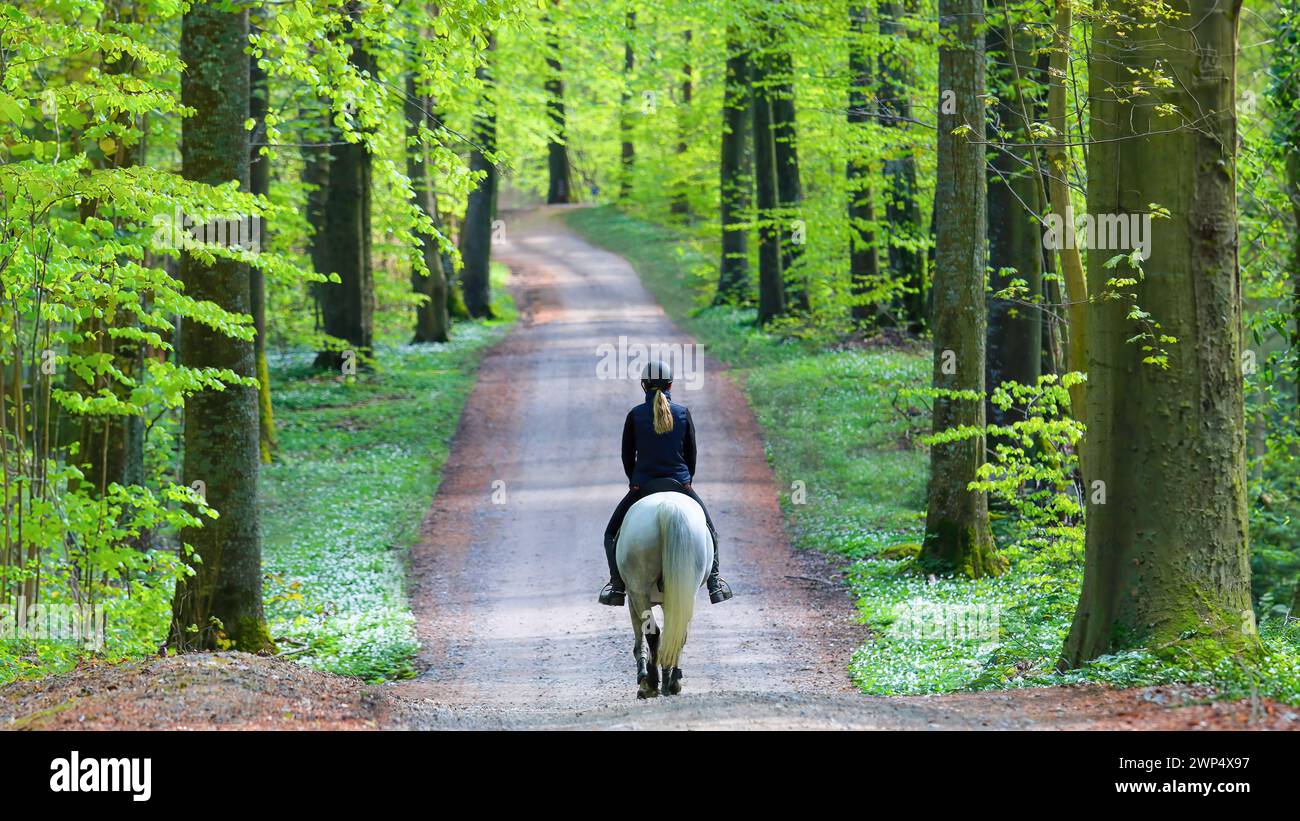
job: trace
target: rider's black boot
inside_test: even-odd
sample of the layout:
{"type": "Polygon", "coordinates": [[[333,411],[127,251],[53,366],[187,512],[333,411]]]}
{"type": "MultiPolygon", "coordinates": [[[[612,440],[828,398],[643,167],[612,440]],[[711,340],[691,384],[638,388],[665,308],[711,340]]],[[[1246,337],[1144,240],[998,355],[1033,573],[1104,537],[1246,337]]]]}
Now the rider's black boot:
{"type": "Polygon", "coordinates": [[[615,553],[615,539],[606,538],[605,547],[610,574],[610,580],[599,594],[599,602],[604,605],[615,606],[623,606],[625,602],[626,588],[618,570],[615,553]]]}
{"type": "Polygon", "coordinates": [[[714,551],[712,567],[706,581],[710,602],[716,604],[730,599],[734,596],[731,587],[719,576],[719,559],[717,537],[715,532],[713,532],[714,551]]]}

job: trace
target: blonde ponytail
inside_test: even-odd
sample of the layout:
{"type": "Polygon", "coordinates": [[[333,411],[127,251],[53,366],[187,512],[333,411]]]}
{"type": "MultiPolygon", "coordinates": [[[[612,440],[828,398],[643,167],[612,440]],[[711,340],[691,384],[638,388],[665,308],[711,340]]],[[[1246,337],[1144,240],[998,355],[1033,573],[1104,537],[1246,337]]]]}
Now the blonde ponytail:
{"type": "Polygon", "coordinates": [[[672,431],[674,423],[669,403],[662,390],[656,389],[653,412],[653,426],[656,434],[664,434],[672,431]]]}

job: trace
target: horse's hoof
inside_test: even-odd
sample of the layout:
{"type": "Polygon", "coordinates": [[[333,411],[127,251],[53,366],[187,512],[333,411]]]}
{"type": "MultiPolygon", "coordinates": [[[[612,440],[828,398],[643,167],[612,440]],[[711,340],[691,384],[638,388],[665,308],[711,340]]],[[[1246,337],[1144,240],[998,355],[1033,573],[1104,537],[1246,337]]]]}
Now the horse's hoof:
{"type": "Polygon", "coordinates": [[[664,683],[662,688],[664,695],[676,695],[680,693],[682,689],[681,681],[682,675],[680,670],[675,669],[664,675],[664,683]]]}
{"type": "Polygon", "coordinates": [[[648,686],[648,683],[642,683],[638,689],[637,696],[638,699],[645,699],[657,697],[659,695],[659,691],[656,687],[648,686]]]}

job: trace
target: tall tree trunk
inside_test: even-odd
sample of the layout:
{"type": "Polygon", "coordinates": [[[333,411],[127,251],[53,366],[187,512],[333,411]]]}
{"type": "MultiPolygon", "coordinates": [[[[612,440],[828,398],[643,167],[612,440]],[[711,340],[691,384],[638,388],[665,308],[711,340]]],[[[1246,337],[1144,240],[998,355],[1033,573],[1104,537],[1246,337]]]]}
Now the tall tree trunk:
{"type": "MultiPolygon", "coordinates": [[[[233,385],[221,390],[205,390],[190,397],[185,406],[183,480],[187,484],[202,483],[208,503],[221,513],[218,519],[205,519],[202,527],[182,529],[180,539],[195,550],[194,575],[178,580],[174,596],[170,643],[179,649],[213,649],[226,646],[252,653],[274,649],[263,614],[257,478],[259,469],[257,396],[255,388],[233,385]]],[[[182,121],[182,174],[187,179],[217,186],[235,180],[246,190],[249,183],[248,135],[243,126],[249,115],[249,71],[245,49],[249,33],[248,11],[231,12],[214,2],[195,2],[183,16],[179,54],[187,66],[181,77],[181,103],[197,112],[182,121]]],[[[187,295],[197,300],[209,300],[224,309],[246,315],[251,309],[248,265],[221,258],[210,265],[187,253],[182,255],[181,272],[187,295]]],[[[228,337],[199,322],[186,321],[181,329],[181,357],[187,367],[227,369],[244,378],[256,375],[253,343],[228,337]]]]}
{"type": "Polygon", "coordinates": [[[727,56],[723,102],[720,168],[720,202],[721,258],[715,303],[738,303],[749,295],[749,229],[744,223],[750,206],[751,180],[745,169],[745,147],[751,128],[748,52],[737,26],[729,26],[727,34],[727,56]]]}
{"type": "MultiPolygon", "coordinates": [[[[778,84],[770,98],[772,114],[778,197],[782,213],[782,268],[785,275],[794,269],[802,253],[804,240],[800,235],[806,234],[806,225],[796,231],[795,221],[802,221],[801,206],[803,197],[798,158],[793,64],[788,42],[780,40],[771,65],[778,84]]],[[[810,303],[806,276],[791,287],[791,301],[801,310],[808,310],[810,303]]]]}
{"type": "MultiPolygon", "coordinates": [[[[266,302],[265,277],[258,267],[250,265],[250,290],[251,308],[256,336],[254,346],[256,373],[259,383],[259,451],[262,462],[268,464],[273,461],[277,446],[266,345],[266,302]]],[[[249,132],[250,148],[250,193],[268,198],[270,189],[270,156],[262,156],[262,147],[268,143],[266,121],[269,99],[269,94],[266,71],[259,65],[259,57],[249,54],[249,78],[250,90],[249,117],[253,122],[253,129],[249,132]]],[[[259,231],[266,226],[260,223],[259,231]]]]}
{"type": "Polygon", "coordinates": [[[1097,300],[1088,324],[1089,378],[1087,414],[1091,479],[1104,483],[1104,504],[1094,498],[1088,509],[1084,580],[1079,605],[1064,650],[1062,666],[1074,667],[1106,653],[1144,646],[1161,654],[1183,651],[1207,662],[1258,648],[1250,594],[1241,341],[1242,298],[1237,258],[1235,73],[1240,5],[1216,0],[1181,0],[1172,4],[1177,20],[1151,20],[1140,1],[1111,0],[1098,23],[1090,57],[1091,138],[1088,161],[1088,202],[1093,215],[1143,215],[1154,202],[1169,210],[1170,218],[1151,220],[1143,277],[1126,263],[1107,268],[1107,261],[1124,250],[1113,248],[1088,254],[1088,287],[1093,294],[1113,293],[1112,277],[1135,277],[1122,298],[1097,300]],[[1152,330],[1130,316],[1135,303],[1177,341],[1168,344],[1167,369],[1143,362],[1151,354],[1135,338],[1152,330]],[[1124,94],[1158,62],[1171,84],[1149,84],[1143,96],[1124,94]],[[1172,129],[1158,108],[1173,105],[1186,124],[1172,129]],[[1124,35],[1102,20],[1124,20],[1124,35]]]}
{"type": "Polygon", "coordinates": [[[635,54],[634,45],[636,29],[636,11],[627,11],[625,19],[625,35],[623,81],[623,87],[620,98],[620,132],[621,140],[619,201],[625,203],[629,200],[632,190],[632,177],[635,160],[635,150],[632,138],[632,114],[631,109],[632,89],[635,67],[635,54]]]}
{"type": "MultiPolygon", "coordinates": [[[[987,223],[984,149],[980,139],[984,133],[985,62],[982,0],[939,0],[940,46],[936,209],[936,261],[933,286],[934,365],[933,384],[939,389],[983,392],[986,321],[984,297],[987,223]],[[950,105],[944,105],[942,95],[951,92],[950,105]],[[953,133],[964,126],[968,133],[953,133]]],[[[1005,566],[994,550],[985,494],[967,489],[984,460],[984,438],[980,436],[932,446],[925,536],[920,557],[923,566],[937,571],[958,573],[972,578],[999,574],[1005,566]]],[[[940,397],[933,402],[933,431],[937,433],[964,426],[984,427],[984,402],[940,397]]]]}
{"type": "MultiPolygon", "coordinates": [[[[923,237],[922,220],[918,196],[915,156],[909,148],[885,159],[884,175],[888,181],[885,200],[885,221],[889,227],[889,267],[893,281],[902,283],[904,289],[897,306],[910,331],[917,334],[925,327],[927,313],[926,256],[918,250],[923,237]]],[[[879,57],[880,88],[878,93],[883,125],[897,129],[907,128],[912,114],[909,94],[906,56],[887,48],[879,57]]],[[[900,23],[904,11],[903,3],[887,0],[879,5],[881,35],[889,44],[911,36],[900,23]]]]}
{"type": "MultiPolygon", "coordinates": [[[[1041,373],[1042,349],[1041,313],[1038,307],[1019,304],[1042,296],[1042,273],[1044,269],[1042,239],[1034,208],[1040,187],[1033,162],[1021,157],[1025,146],[1031,146],[1029,126],[1018,99],[1027,79],[1019,70],[1020,65],[1030,65],[1031,46],[1020,33],[1018,42],[1008,45],[1006,34],[1007,22],[1000,13],[991,20],[987,32],[988,66],[996,85],[1001,129],[1010,145],[990,152],[987,199],[989,256],[988,333],[986,359],[986,383],[991,388],[1009,380],[1033,386],[1041,373]],[[1025,294],[1017,301],[996,297],[997,293],[1011,286],[1013,278],[1025,281],[1025,294]]],[[[1000,143],[1003,139],[996,125],[990,121],[987,130],[989,142],[1000,143]]],[[[988,401],[985,410],[991,419],[1002,422],[1001,410],[988,401]]]]}
{"type": "Polygon", "coordinates": [[[770,37],[764,37],[762,47],[752,54],[753,122],[755,181],[759,230],[759,300],[757,320],[761,326],[786,312],[785,286],[781,242],[782,229],[778,198],[777,163],[773,125],[771,72],[770,37]]]}
{"type": "MultiPolygon", "coordinates": [[[[1286,188],[1291,206],[1293,222],[1297,229],[1292,238],[1290,249],[1290,264],[1292,281],[1291,328],[1291,343],[1295,374],[1296,408],[1300,415],[1300,1],[1286,0],[1277,13],[1270,73],[1274,79],[1269,92],[1275,116],[1272,127],[1274,140],[1285,160],[1286,188]]],[[[1296,594],[1300,604],[1300,584],[1296,594]]]]}
{"type": "MultiPolygon", "coordinates": [[[[1287,178],[1293,217],[1297,230],[1293,237],[1290,251],[1292,284],[1292,335],[1291,339],[1292,353],[1295,362],[1296,396],[1297,415],[1300,416],[1300,132],[1293,137],[1298,143],[1290,147],[1287,159],[1287,178]]],[[[1300,595],[1300,586],[1296,594],[1300,595]]]]}
{"type": "MultiPolygon", "coordinates": [[[[306,189],[305,217],[312,231],[309,240],[309,252],[315,272],[326,275],[335,270],[329,255],[329,247],[325,217],[330,185],[330,143],[336,141],[337,133],[328,111],[320,112],[320,134],[307,137],[309,144],[302,149],[303,165],[301,179],[306,189]]],[[[320,331],[323,327],[324,295],[325,283],[313,282],[310,286],[315,314],[315,330],[320,331]]]]}
{"type": "Polygon", "coordinates": [[[871,63],[865,47],[865,38],[868,32],[868,13],[865,6],[853,6],[849,8],[850,28],[849,62],[850,84],[847,118],[853,137],[850,141],[852,155],[847,164],[848,213],[850,224],[850,279],[854,300],[851,310],[852,317],[862,323],[876,322],[880,307],[867,302],[869,291],[879,283],[879,257],[875,235],[874,191],[871,182],[871,170],[857,145],[866,141],[860,136],[866,129],[871,117],[867,109],[870,99],[871,63]]]}
{"type": "MultiPolygon", "coordinates": [[[[546,105],[552,133],[548,141],[548,162],[549,184],[547,198],[547,204],[562,204],[574,202],[571,165],[567,149],[567,127],[562,64],[560,58],[560,42],[553,15],[548,15],[543,24],[546,32],[546,55],[547,73],[545,83],[546,105]]],[[[560,4],[559,0],[552,0],[552,8],[558,11],[560,4]]]]}
{"type": "Polygon", "coordinates": [[[687,56],[682,69],[683,76],[680,87],[681,99],[677,121],[679,139],[676,151],[678,158],[677,180],[675,184],[677,189],[670,205],[670,212],[677,216],[685,216],[689,211],[689,203],[687,193],[689,182],[681,177],[685,172],[686,165],[684,159],[688,149],[688,122],[693,93],[693,76],[690,58],[690,49],[692,41],[692,30],[687,30],[684,34],[684,46],[687,56]]]}
{"type": "Polygon", "coordinates": [[[484,98],[476,115],[474,135],[476,146],[472,152],[470,162],[471,171],[483,174],[482,179],[468,197],[460,247],[463,263],[461,278],[466,309],[472,318],[491,317],[490,272],[492,225],[496,212],[498,174],[492,155],[496,152],[497,94],[490,63],[495,46],[495,35],[489,35],[488,55],[476,74],[484,85],[484,98]]]}
{"type": "MultiPolygon", "coordinates": [[[[340,279],[340,284],[326,284],[322,287],[323,327],[324,333],[347,342],[359,364],[371,355],[373,348],[373,320],[375,301],[371,248],[372,159],[365,143],[338,140],[330,147],[330,182],[325,207],[326,239],[329,259],[340,279]]],[[[353,40],[351,60],[357,70],[375,76],[377,69],[373,56],[366,52],[359,40],[353,40]]],[[[338,369],[345,361],[345,351],[328,350],[318,353],[316,367],[338,369]]]]}
{"type": "MultiPolygon", "coordinates": [[[[438,241],[434,237],[420,235],[422,257],[428,273],[424,276],[413,268],[411,275],[412,288],[415,293],[427,297],[425,301],[416,307],[413,343],[447,342],[449,335],[449,326],[447,281],[442,254],[438,241]]],[[[408,143],[406,162],[407,174],[411,182],[416,203],[437,229],[441,231],[436,203],[436,192],[427,160],[427,149],[420,139],[421,125],[435,126],[432,110],[434,104],[431,96],[418,94],[414,73],[407,76],[405,108],[408,143]]]]}
{"type": "MultiPolygon", "coordinates": [[[[1086,347],[1089,334],[1087,329],[1089,288],[1077,242],[1073,241],[1074,217],[1069,184],[1072,163],[1068,147],[1069,129],[1066,112],[1066,79],[1069,75],[1070,35],[1072,24],[1072,0],[1055,0],[1054,41],[1050,55],[1048,110],[1048,123],[1057,135],[1049,143],[1045,153],[1048,162],[1049,195],[1053,215],[1071,241],[1064,243],[1057,253],[1069,320],[1067,366],[1072,371],[1086,371],[1090,363],[1086,347]]],[[[1079,383],[1070,389],[1073,417],[1086,423],[1086,383],[1079,383]]],[[[1086,440],[1080,454],[1084,475],[1088,475],[1086,440]]]]}

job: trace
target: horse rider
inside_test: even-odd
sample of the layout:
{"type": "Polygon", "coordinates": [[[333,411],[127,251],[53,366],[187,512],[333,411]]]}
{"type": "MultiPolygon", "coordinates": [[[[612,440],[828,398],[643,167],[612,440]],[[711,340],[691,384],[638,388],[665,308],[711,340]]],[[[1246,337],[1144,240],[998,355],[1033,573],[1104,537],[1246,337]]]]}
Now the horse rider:
{"type": "Polygon", "coordinates": [[[694,499],[704,512],[713,543],[713,562],[706,583],[711,603],[717,604],[732,598],[730,586],[719,576],[718,537],[706,507],[692,487],[696,466],[696,446],[695,431],[690,411],[684,406],[672,401],[670,393],[673,375],[667,362],[650,362],[643,370],[641,382],[646,401],[630,409],[625,421],[622,440],[622,459],[630,488],[613,513],[604,534],[604,545],[611,578],[599,595],[599,603],[612,606],[623,606],[627,589],[617,567],[615,551],[618,532],[629,508],[638,500],[652,493],[669,491],[682,493],[694,499]]]}

